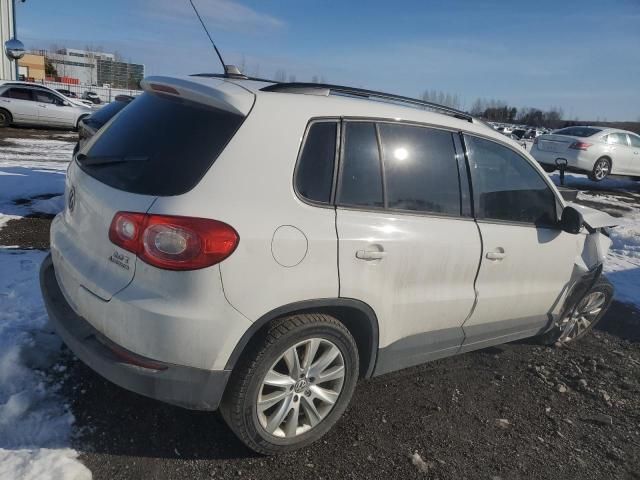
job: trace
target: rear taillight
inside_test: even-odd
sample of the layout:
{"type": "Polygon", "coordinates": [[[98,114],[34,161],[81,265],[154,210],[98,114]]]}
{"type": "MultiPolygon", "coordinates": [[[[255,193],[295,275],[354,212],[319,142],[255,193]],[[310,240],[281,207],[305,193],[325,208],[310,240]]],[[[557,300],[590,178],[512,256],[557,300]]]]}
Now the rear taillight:
{"type": "Polygon", "coordinates": [[[586,151],[592,144],[584,142],[576,141],[569,146],[569,148],[573,149],[586,151]]]}
{"type": "Polygon", "coordinates": [[[159,268],[171,270],[193,270],[207,267],[220,262],[232,254],[239,242],[239,236],[233,228],[225,223],[209,219],[175,216],[155,215],[127,212],[117,212],[112,221],[109,232],[109,239],[115,244],[135,254],[143,261],[159,268]]]}

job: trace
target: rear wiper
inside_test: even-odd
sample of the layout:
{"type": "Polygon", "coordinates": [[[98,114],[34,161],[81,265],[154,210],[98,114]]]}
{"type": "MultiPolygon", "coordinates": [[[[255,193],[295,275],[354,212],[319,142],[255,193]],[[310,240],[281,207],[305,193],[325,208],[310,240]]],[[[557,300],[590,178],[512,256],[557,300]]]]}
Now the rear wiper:
{"type": "Polygon", "coordinates": [[[141,162],[149,160],[149,157],[145,156],[100,156],[90,157],[85,154],[78,154],[76,158],[83,166],[89,166],[104,165],[120,163],[141,162]]]}

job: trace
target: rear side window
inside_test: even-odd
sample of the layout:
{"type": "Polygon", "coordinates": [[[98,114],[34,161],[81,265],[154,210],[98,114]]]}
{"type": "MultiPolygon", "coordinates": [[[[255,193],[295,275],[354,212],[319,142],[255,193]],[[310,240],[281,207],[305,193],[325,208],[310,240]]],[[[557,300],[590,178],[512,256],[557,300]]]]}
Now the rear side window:
{"type": "Polygon", "coordinates": [[[494,142],[476,137],[465,136],[465,141],[469,155],[476,218],[533,224],[540,226],[551,226],[557,224],[555,195],[540,175],[528,161],[510,149],[494,142]]]}
{"type": "Polygon", "coordinates": [[[329,203],[331,198],[334,164],[336,153],[337,122],[315,122],[309,128],[300,158],[296,175],[296,188],[303,197],[316,202],[329,203]]]}
{"type": "Polygon", "coordinates": [[[626,146],[628,145],[627,140],[627,135],[623,133],[610,133],[607,137],[607,143],[610,144],[622,145],[626,146]]]}
{"type": "Polygon", "coordinates": [[[344,122],[344,147],[339,190],[338,195],[338,203],[342,205],[373,207],[379,208],[384,206],[382,184],[382,176],[376,131],[373,123],[365,122],[344,122]]]}
{"type": "Polygon", "coordinates": [[[452,136],[450,132],[428,128],[393,124],[379,124],[382,149],[388,208],[454,215],[460,215],[460,194],[457,163],[452,136]]]}
{"type": "Polygon", "coordinates": [[[104,131],[100,132],[82,160],[78,159],[79,165],[85,172],[101,182],[118,189],[133,193],[159,196],[178,195],[191,190],[205,174],[233,136],[243,121],[243,116],[173,97],[157,94],[145,93],[133,102],[104,131]]]}
{"type": "Polygon", "coordinates": [[[583,137],[589,137],[593,135],[602,131],[603,130],[595,128],[587,127],[568,127],[553,132],[553,134],[566,135],[570,136],[583,137]]]}
{"type": "Polygon", "coordinates": [[[11,88],[4,92],[2,96],[5,97],[22,100],[26,100],[31,101],[32,99],[32,92],[30,89],[22,88],[11,88]]]}

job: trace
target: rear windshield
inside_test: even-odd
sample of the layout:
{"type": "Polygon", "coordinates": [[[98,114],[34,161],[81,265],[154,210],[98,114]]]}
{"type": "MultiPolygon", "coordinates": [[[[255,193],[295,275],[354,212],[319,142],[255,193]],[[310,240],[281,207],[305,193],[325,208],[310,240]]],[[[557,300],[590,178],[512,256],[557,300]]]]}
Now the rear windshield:
{"type": "Polygon", "coordinates": [[[569,127],[554,131],[553,134],[557,134],[564,135],[580,137],[589,137],[593,135],[602,131],[603,130],[595,128],[589,127],[569,127]]]}
{"type": "Polygon", "coordinates": [[[81,169],[94,178],[112,187],[132,193],[160,196],[179,195],[192,189],[208,170],[233,136],[243,121],[243,116],[166,95],[144,93],[129,105],[97,138],[88,151],[77,157],[81,169]]]}

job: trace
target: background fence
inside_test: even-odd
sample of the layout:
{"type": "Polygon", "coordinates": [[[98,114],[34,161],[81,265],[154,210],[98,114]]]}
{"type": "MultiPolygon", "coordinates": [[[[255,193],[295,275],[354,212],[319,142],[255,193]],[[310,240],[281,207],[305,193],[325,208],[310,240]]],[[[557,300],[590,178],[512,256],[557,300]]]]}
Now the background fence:
{"type": "Polygon", "coordinates": [[[142,90],[132,90],[115,88],[101,87],[78,84],[71,84],[59,82],[45,81],[36,82],[53,89],[63,89],[68,90],[76,94],[80,99],[84,93],[88,91],[96,93],[104,103],[108,103],[115,99],[116,95],[125,95],[136,96],[141,94],[142,90]]]}

